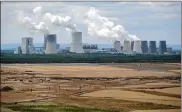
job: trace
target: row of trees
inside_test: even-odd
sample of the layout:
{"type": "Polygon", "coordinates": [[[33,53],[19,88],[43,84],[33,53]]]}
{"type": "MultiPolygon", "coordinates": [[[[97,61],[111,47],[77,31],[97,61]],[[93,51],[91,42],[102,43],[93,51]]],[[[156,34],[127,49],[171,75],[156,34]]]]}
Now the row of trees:
{"type": "Polygon", "coordinates": [[[62,54],[46,55],[38,54],[24,55],[6,54],[2,54],[1,57],[1,63],[126,63],[151,62],[181,62],[181,55],[153,55],[147,54],[133,55],[115,54],[99,54],[95,53],[97,54],[62,54]]]}

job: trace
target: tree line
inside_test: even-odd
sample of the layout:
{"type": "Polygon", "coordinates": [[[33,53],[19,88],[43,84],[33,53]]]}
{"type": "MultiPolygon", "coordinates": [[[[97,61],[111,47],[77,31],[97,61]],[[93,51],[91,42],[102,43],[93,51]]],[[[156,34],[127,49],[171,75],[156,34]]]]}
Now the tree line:
{"type": "Polygon", "coordinates": [[[90,53],[78,54],[71,53],[67,54],[26,54],[28,55],[22,54],[1,54],[1,63],[136,63],[141,62],[139,63],[152,62],[181,62],[181,56],[180,54],[170,55],[164,55],[146,54],[138,54],[134,55],[126,54],[110,54],[96,53],[88,54],[90,53]]]}

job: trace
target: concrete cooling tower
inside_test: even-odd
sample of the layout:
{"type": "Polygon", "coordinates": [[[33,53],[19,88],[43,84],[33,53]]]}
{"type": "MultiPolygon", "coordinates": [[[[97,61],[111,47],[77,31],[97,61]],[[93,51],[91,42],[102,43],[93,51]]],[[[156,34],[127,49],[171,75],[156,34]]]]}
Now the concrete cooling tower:
{"type": "Polygon", "coordinates": [[[157,51],[156,45],[156,41],[149,41],[149,53],[156,53],[157,51]]]}
{"type": "Polygon", "coordinates": [[[146,41],[141,41],[141,47],[142,53],[148,53],[148,42],[146,41]]]}
{"type": "Polygon", "coordinates": [[[120,41],[115,41],[114,43],[114,47],[117,51],[118,52],[120,53],[121,51],[121,45],[120,41]]]}
{"type": "Polygon", "coordinates": [[[142,53],[141,48],[141,41],[140,40],[136,40],[135,42],[134,40],[134,44],[133,51],[137,53],[142,53]]]}
{"type": "Polygon", "coordinates": [[[125,53],[131,53],[131,48],[130,41],[126,40],[124,40],[123,51],[125,53]]]}
{"type": "Polygon", "coordinates": [[[163,53],[167,52],[166,41],[160,41],[159,44],[159,53],[161,54],[165,54],[163,53]]]}
{"type": "Polygon", "coordinates": [[[80,53],[84,53],[83,47],[82,44],[82,32],[72,32],[72,39],[70,52],[80,53]]]}
{"type": "Polygon", "coordinates": [[[49,35],[45,35],[47,36],[46,39],[47,39],[46,44],[45,54],[56,54],[57,52],[56,45],[57,47],[56,38],[56,34],[47,34],[49,35]]]}
{"type": "Polygon", "coordinates": [[[131,41],[131,49],[133,52],[134,45],[134,41],[131,41]]]}

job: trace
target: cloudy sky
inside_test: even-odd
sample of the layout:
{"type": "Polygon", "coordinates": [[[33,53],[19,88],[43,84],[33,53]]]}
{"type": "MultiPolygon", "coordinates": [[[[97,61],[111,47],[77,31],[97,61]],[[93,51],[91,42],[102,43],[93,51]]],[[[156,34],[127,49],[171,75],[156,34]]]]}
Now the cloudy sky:
{"type": "MultiPolygon", "coordinates": [[[[36,20],[32,10],[36,7],[40,6],[43,8],[43,12],[48,12],[52,14],[61,16],[62,17],[70,16],[72,19],[72,23],[76,24],[76,29],[83,32],[82,37],[84,43],[94,43],[101,44],[105,43],[106,44],[111,43],[106,39],[97,37],[89,34],[88,31],[88,25],[83,22],[84,16],[89,10],[92,7],[94,7],[102,17],[106,17],[110,21],[114,23],[114,25],[121,25],[130,33],[136,36],[142,40],[155,40],[157,41],[162,40],[166,40],[168,44],[181,44],[181,2],[33,2],[2,2],[1,7],[1,44],[12,43],[20,43],[22,37],[26,37],[29,36],[34,38],[34,43],[43,43],[43,34],[39,32],[35,33],[30,33],[26,27],[22,27],[17,21],[17,15],[16,11],[23,11],[26,15],[35,19],[36,20]]],[[[66,29],[62,27],[49,27],[51,33],[57,33],[57,39],[58,43],[70,43],[71,41],[70,32],[66,31],[66,29]]]]}

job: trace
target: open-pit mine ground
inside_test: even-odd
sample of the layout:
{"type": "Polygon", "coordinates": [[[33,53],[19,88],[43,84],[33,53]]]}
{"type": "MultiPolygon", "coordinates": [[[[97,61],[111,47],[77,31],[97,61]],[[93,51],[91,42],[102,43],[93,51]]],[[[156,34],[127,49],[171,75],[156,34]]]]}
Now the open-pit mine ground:
{"type": "Polygon", "coordinates": [[[175,63],[125,63],[118,64],[114,63],[110,64],[79,64],[75,63],[75,64],[69,63],[71,64],[1,64],[1,106],[2,112],[180,112],[181,104],[181,69],[181,64],[175,63]],[[7,90],[7,87],[12,88],[7,90]]]}

